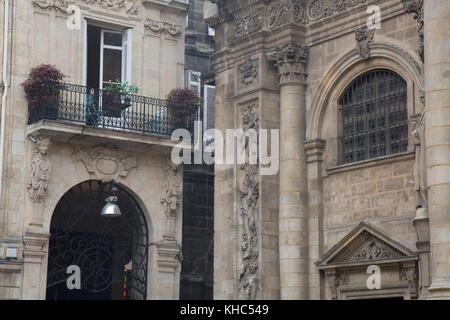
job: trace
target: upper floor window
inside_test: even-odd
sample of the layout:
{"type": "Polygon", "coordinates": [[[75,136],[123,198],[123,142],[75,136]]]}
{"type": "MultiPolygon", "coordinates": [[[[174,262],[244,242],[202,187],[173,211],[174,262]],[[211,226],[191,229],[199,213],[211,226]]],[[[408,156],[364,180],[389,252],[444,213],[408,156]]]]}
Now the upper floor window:
{"type": "Polygon", "coordinates": [[[344,164],[376,158],[407,151],[408,140],[407,105],[407,82],[397,74],[389,70],[377,69],[366,73],[356,79],[345,91],[340,101],[342,125],[342,160],[344,164]]]}

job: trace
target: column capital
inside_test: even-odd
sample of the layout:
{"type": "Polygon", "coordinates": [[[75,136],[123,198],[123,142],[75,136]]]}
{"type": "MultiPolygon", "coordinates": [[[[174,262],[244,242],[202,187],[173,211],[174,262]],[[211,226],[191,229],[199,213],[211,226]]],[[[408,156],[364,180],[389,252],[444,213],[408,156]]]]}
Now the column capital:
{"type": "Polygon", "coordinates": [[[274,67],[277,68],[280,79],[280,85],[296,83],[301,84],[306,84],[306,69],[309,53],[309,47],[302,45],[300,45],[290,41],[280,46],[276,47],[274,51],[268,55],[269,60],[274,62],[274,67]]]}

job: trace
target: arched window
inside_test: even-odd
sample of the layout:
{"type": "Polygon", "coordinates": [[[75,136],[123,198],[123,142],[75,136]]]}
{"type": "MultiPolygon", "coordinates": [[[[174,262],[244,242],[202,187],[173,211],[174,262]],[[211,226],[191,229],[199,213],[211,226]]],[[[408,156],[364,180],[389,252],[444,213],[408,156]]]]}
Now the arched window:
{"type": "Polygon", "coordinates": [[[340,101],[342,128],[342,155],[341,162],[345,164],[394,154],[407,151],[408,140],[407,105],[407,86],[405,80],[391,70],[377,69],[366,73],[356,79],[345,91],[340,101]]]}

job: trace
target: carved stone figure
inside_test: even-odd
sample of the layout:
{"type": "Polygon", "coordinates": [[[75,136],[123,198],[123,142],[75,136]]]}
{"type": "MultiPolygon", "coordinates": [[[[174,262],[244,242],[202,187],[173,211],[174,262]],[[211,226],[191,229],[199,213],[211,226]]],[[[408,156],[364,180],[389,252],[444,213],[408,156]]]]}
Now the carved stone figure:
{"type": "Polygon", "coordinates": [[[183,178],[182,177],[182,166],[175,164],[169,159],[168,163],[165,170],[166,180],[163,187],[163,191],[161,199],[161,203],[163,206],[166,217],[166,228],[164,236],[167,239],[174,239],[175,235],[175,221],[177,213],[177,210],[180,205],[180,201],[182,193],[183,178]]]}
{"type": "Polygon", "coordinates": [[[122,151],[115,146],[110,144],[102,146],[98,146],[88,150],[80,148],[75,152],[74,157],[75,161],[82,161],[88,172],[95,175],[96,179],[106,182],[112,181],[119,182],[120,177],[126,177],[133,168],[137,168],[137,161],[135,157],[127,153],[122,151]]]}
{"type": "MultiPolygon", "coordinates": [[[[259,164],[251,164],[248,161],[240,167],[243,174],[243,178],[239,185],[240,203],[240,208],[244,231],[242,234],[241,245],[242,270],[240,274],[239,288],[241,293],[245,299],[255,299],[259,286],[259,246],[258,248],[259,237],[257,225],[259,218],[259,179],[258,174],[259,168],[259,164]]],[[[258,130],[259,126],[259,116],[255,109],[258,108],[258,104],[252,104],[241,107],[243,127],[244,131],[251,129],[258,130]]],[[[245,148],[247,153],[249,148],[247,142],[245,148]]]]}
{"type": "Polygon", "coordinates": [[[50,139],[47,137],[39,136],[35,138],[35,144],[34,144],[31,158],[30,171],[30,177],[29,181],[28,186],[29,193],[34,205],[38,206],[42,203],[46,195],[47,190],[49,186],[51,167],[48,152],[51,145],[50,139]]]}
{"type": "Polygon", "coordinates": [[[404,3],[404,7],[407,12],[409,13],[413,13],[414,14],[414,18],[419,24],[418,30],[419,40],[419,54],[423,62],[424,60],[424,7],[423,0],[415,0],[412,2],[404,3]]]}
{"type": "Polygon", "coordinates": [[[370,30],[366,27],[362,28],[357,28],[355,31],[355,39],[357,43],[356,47],[358,52],[363,60],[366,60],[370,58],[370,48],[369,43],[373,42],[375,31],[375,29],[370,30]]]}
{"type": "Polygon", "coordinates": [[[419,119],[413,123],[412,137],[415,148],[414,178],[417,201],[416,205],[418,209],[427,206],[427,192],[426,169],[426,160],[425,137],[424,114],[423,112],[419,119]]]}

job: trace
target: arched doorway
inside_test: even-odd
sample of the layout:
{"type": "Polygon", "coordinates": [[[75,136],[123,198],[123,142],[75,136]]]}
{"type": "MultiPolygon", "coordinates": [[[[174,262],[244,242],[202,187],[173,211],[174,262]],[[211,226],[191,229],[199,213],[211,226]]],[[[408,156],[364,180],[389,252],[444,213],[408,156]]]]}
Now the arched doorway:
{"type": "Polygon", "coordinates": [[[118,205],[121,210],[121,216],[115,217],[105,217],[100,215],[105,203],[105,199],[112,195],[111,184],[98,181],[90,180],[77,185],[71,189],[61,198],[56,207],[51,220],[47,280],[46,299],[51,300],[83,299],[106,300],[133,299],[142,300],[147,298],[148,231],[144,214],[135,199],[124,189],[116,185],[117,189],[118,205]],[[79,287],[72,288],[76,284],[77,268],[79,268],[79,287]]]}

